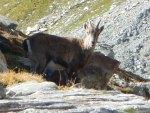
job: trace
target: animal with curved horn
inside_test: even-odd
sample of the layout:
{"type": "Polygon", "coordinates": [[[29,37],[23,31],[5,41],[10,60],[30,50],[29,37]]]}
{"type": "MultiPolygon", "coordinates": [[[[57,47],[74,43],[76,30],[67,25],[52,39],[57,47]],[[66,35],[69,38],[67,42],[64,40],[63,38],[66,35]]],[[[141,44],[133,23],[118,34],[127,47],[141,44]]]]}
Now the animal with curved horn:
{"type": "Polygon", "coordinates": [[[57,64],[61,65],[61,66],[66,68],[68,73],[68,75],[70,78],[73,74],[75,72],[79,69],[83,67],[83,65],[85,65],[89,57],[94,50],[96,44],[98,40],[99,34],[103,31],[104,27],[105,26],[101,26],[99,29],[100,20],[95,28],[90,21],[84,25],[85,32],[86,30],[86,35],[84,38],[80,39],[68,37],[62,37],[48,34],[42,33],[38,33],[31,36],[24,41],[23,44],[24,49],[28,51],[28,56],[31,62],[31,67],[30,65],[31,72],[36,73],[43,73],[44,70],[47,64],[51,61],[55,62],[57,64]]]}

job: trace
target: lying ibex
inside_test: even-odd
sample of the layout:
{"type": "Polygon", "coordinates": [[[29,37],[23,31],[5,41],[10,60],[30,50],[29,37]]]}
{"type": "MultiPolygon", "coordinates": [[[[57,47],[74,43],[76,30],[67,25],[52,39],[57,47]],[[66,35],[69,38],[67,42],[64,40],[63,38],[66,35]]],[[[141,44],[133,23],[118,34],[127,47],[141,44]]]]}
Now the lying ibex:
{"type": "Polygon", "coordinates": [[[28,56],[31,61],[31,71],[34,72],[41,73],[45,70],[44,69],[46,66],[51,60],[58,64],[62,65],[63,67],[67,68],[68,75],[70,76],[80,68],[86,63],[89,57],[93,51],[98,40],[98,38],[99,34],[103,31],[104,27],[105,26],[101,26],[99,29],[100,20],[95,28],[90,22],[84,25],[85,31],[86,31],[86,35],[85,38],[81,39],[79,39],[68,37],[60,37],[58,36],[41,33],[38,33],[31,36],[23,42],[23,45],[24,49],[28,51],[28,56]]]}
{"type": "Polygon", "coordinates": [[[108,82],[109,82],[111,77],[115,74],[116,74],[122,77],[131,81],[146,82],[150,81],[149,79],[145,79],[141,77],[138,75],[134,74],[131,72],[125,70],[121,68],[120,67],[120,62],[105,55],[99,52],[94,52],[91,56],[88,63],[84,66],[84,68],[80,71],[78,76],[80,77],[81,81],[85,86],[89,88],[96,87],[100,89],[105,89],[107,86],[108,82]],[[94,85],[96,86],[93,86],[94,85]]]}

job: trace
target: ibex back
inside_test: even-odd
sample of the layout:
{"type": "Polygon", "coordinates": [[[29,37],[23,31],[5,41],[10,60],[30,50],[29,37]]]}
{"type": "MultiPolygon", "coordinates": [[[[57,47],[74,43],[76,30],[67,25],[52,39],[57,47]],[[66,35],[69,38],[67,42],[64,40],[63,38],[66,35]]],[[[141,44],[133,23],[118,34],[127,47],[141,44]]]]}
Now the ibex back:
{"type": "Polygon", "coordinates": [[[99,28],[99,22],[95,28],[91,23],[91,22],[86,23],[84,26],[86,32],[86,36],[84,38],[80,39],[73,38],[69,37],[60,37],[58,36],[41,33],[38,33],[31,36],[23,42],[24,49],[28,51],[28,56],[31,61],[31,71],[35,73],[42,73],[47,64],[52,60],[56,63],[66,68],[69,76],[71,75],[84,65],[93,51],[97,42],[99,34],[103,31],[104,27],[105,26],[103,26],[99,28]]]}

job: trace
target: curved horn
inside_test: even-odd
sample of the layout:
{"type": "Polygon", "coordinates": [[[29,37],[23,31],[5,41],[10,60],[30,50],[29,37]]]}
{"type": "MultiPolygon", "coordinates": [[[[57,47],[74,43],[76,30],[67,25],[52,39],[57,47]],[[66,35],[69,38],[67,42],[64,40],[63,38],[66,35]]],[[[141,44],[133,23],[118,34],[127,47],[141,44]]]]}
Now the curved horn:
{"type": "Polygon", "coordinates": [[[98,28],[101,21],[102,20],[100,20],[97,25],[96,28],[98,28]]]}

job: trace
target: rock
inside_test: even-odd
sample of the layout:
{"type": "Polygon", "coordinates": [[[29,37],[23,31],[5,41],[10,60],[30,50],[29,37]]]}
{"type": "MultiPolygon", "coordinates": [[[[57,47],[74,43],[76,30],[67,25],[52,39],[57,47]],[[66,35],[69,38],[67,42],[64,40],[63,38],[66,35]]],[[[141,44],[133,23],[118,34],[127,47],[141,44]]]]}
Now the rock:
{"type": "MultiPolygon", "coordinates": [[[[4,54],[6,58],[8,67],[11,69],[13,69],[17,67],[21,68],[24,66],[17,60],[19,60],[19,56],[23,56],[25,53],[25,52],[22,47],[22,43],[24,39],[24,38],[28,37],[20,31],[14,28],[12,27],[14,27],[12,23],[13,22],[8,22],[7,24],[4,22],[0,22],[0,49],[4,54]]],[[[3,19],[5,18],[1,18],[1,20],[3,19]]]]}
{"type": "Polygon", "coordinates": [[[150,99],[150,82],[146,82],[148,83],[141,83],[131,84],[130,87],[131,87],[133,91],[132,91],[134,94],[142,96],[146,98],[146,99],[150,99]]]}
{"type": "Polygon", "coordinates": [[[15,30],[17,26],[17,23],[11,20],[4,16],[0,15],[0,23],[4,24],[6,26],[11,29],[15,30]]]}
{"type": "Polygon", "coordinates": [[[0,83],[0,99],[2,99],[6,98],[6,90],[0,83]]]}
{"type": "Polygon", "coordinates": [[[1,51],[0,49],[0,72],[4,72],[8,71],[7,64],[5,57],[1,51]]]}
{"type": "Polygon", "coordinates": [[[27,36],[28,35],[32,35],[36,33],[47,31],[47,28],[43,27],[40,25],[37,24],[33,27],[28,27],[26,31],[27,36]]]}
{"type": "Polygon", "coordinates": [[[109,80],[109,77],[108,80],[105,78],[108,78],[104,76],[103,71],[101,68],[92,66],[87,66],[89,67],[84,70],[85,74],[84,72],[85,75],[81,75],[84,73],[79,73],[79,75],[81,79],[81,83],[83,87],[90,89],[98,89],[96,90],[101,89],[105,89],[107,88],[107,84],[109,80]],[[105,81],[106,80],[108,81],[105,81]]]}
{"type": "Polygon", "coordinates": [[[36,92],[49,91],[49,92],[57,89],[57,85],[53,84],[55,83],[49,82],[45,82],[39,83],[35,81],[31,81],[23,83],[8,87],[7,90],[7,94],[8,96],[12,96],[16,95],[23,96],[32,94],[36,92]]]}
{"type": "Polygon", "coordinates": [[[0,44],[0,48],[3,52],[3,53],[5,52],[6,53],[10,52],[8,53],[23,54],[22,43],[24,39],[24,38],[28,37],[20,31],[16,30],[13,30],[7,26],[2,23],[0,23],[0,39],[1,43],[0,44]]]}
{"type": "Polygon", "coordinates": [[[86,88],[103,89],[101,90],[106,89],[107,89],[107,85],[110,80],[110,78],[114,75],[115,71],[119,68],[120,62],[116,60],[106,56],[103,54],[99,52],[94,52],[91,56],[89,60],[89,61],[79,73],[79,77],[81,80],[82,85],[86,88]]]}
{"type": "MultiPolygon", "coordinates": [[[[22,95],[23,94],[25,94],[27,90],[23,90],[28,88],[29,87],[21,87],[22,85],[20,83],[20,87],[18,90],[22,90],[22,93],[21,95],[14,95],[10,97],[8,98],[10,99],[4,99],[0,101],[0,112],[18,112],[22,113],[26,112],[27,113],[34,112],[38,113],[51,112],[56,113],[54,112],[65,113],[83,113],[87,112],[94,113],[127,113],[124,111],[133,111],[136,113],[149,113],[150,108],[149,103],[150,105],[150,100],[145,100],[143,97],[131,94],[123,94],[119,92],[115,91],[101,91],[89,89],[77,88],[71,88],[63,90],[59,90],[55,88],[49,88],[50,85],[40,86],[43,87],[38,90],[31,91],[35,93],[31,93],[27,95],[22,95]]],[[[33,83],[36,84],[38,88],[40,84],[46,84],[44,83],[33,83]]],[[[18,92],[17,89],[13,92],[18,92]]],[[[35,88],[37,87],[33,86],[31,86],[35,88]]]]}

